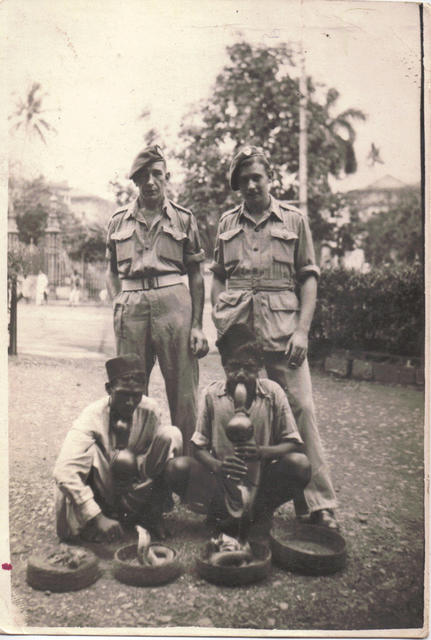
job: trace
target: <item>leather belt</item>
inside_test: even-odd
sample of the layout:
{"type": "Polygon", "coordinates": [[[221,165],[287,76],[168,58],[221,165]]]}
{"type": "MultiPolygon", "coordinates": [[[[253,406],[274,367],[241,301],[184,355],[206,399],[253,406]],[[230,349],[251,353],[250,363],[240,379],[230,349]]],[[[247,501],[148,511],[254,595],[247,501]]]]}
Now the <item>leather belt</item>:
{"type": "Polygon", "coordinates": [[[126,278],[121,280],[121,285],[122,291],[135,291],[155,289],[183,283],[181,276],[178,274],[163,274],[156,276],[151,276],[139,278],[128,279],[126,278]]]}
{"type": "Polygon", "coordinates": [[[295,288],[293,284],[285,281],[278,280],[268,281],[269,280],[261,281],[253,279],[231,278],[226,280],[226,290],[237,289],[253,290],[253,292],[262,291],[295,291],[295,288]]]}

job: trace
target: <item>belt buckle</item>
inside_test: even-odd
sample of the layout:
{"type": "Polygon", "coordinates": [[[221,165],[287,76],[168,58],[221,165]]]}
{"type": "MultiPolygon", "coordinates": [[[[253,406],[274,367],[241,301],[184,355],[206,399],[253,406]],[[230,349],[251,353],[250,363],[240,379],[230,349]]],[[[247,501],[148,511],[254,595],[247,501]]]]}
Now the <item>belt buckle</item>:
{"type": "Polygon", "coordinates": [[[158,277],[156,276],[147,276],[142,278],[142,282],[143,290],[148,290],[156,288],[158,285],[158,277]]]}

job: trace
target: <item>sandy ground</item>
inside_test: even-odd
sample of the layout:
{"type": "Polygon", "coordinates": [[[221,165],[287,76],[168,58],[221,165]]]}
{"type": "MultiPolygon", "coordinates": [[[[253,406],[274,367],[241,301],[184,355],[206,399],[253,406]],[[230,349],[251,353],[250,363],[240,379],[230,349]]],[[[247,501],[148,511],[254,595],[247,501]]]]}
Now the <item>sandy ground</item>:
{"type": "MultiPolygon", "coordinates": [[[[51,304],[40,306],[21,302],[18,306],[18,354],[60,357],[78,359],[83,358],[99,360],[104,360],[108,357],[115,355],[115,343],[112,318],[112,310],[110,306],[96,306],[81,305],[73,308],[63,304],[51,304]]],[[[211,317],[210,305],[206,303],[204,311],[203,325],[211,350],[215,350],[216,333],[211,317]]]]}

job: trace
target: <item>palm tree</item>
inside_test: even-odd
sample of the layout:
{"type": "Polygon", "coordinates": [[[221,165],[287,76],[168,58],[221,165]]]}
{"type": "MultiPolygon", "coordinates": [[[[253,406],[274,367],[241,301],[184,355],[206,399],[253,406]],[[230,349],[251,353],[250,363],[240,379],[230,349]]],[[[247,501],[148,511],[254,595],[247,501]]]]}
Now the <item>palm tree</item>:
{"type": "Polygon", "coordinates": [[[336,89],[332,88],[327,91],[324,109],[326,116],[324,124],[326,137],[328,142],[336,147],[342,160],[342,167],[347,175],[353,173],[357,170],[357,163],[354,149],[354,145],[356,134],[352,124],[352,120],[357,120],[366,121],[366,116],[360,109],[351,108],[344,111],[333,117],[331,113],[340,95],[336,89]]]}
{"type": "MultiPolygon", "coordinates": [[[[46,95],[42,91],[41,83],[33,82],[24,99],[21,99],[17,102],[15,112],[9,116],[9,120],[13,121],[12,129],[16,131],[20,130],[24,130],[24,135],[21,153],[21,166],[27,140],[29,136],[37,135],[46,146],[47,142],[45,135],[51,133],[56,133],[55,128],[45,119],[45,115],[48,110],[43,108],[43,101],[46,95]]],[[[17,349],[16,343],[17,337],[17,284],[16,279],[8,280],[8,285],[10,293],[10,322],[9,327],[10,337],[9,352],[16,355],[17,349]]],[[[9,180],[12,187],[10,193],[11,201],[14,200],[13,180],[9,180]]]]}
{"type": "Polygon", "coordinates": [[[43,108],[43,100],[47,94],[42,93],[42,89],[41,84],[34,81],[26,95],[24,100],[20,99],[16,105],[16,109],[10,118],[16,121],[12,127],[16,131],[23,127],[25,132],[25,140],[29,136],[37,134],[45,145],[47,144],[46,133],[56,133],[55,128],[45,119],[45,115],[48,110],[43,108]]]}

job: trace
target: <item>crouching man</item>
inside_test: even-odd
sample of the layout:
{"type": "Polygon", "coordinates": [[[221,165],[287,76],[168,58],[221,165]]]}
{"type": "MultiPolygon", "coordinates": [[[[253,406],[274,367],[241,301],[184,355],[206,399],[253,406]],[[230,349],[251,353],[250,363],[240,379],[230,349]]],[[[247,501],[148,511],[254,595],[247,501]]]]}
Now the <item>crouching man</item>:
{"type": "Polygon", "coordinates": [[[107,395],[86,407],[67,434],[55,466],[54,475],[57,484],[56,507],[57,534],[61,540],[77,539],[112,542],[121,538],[125,527],[141,524],[150,530],[155,537],[163,537],[163,507],[169,500],[170,495],[165,482],[164,472],[167,462],[182,453],[182,435],[178,428],[171,426],[161,426],[158,406],[155,401],[143,395],[146,382],[141,360],[131,353],[106,361],[106,368],[109,380],[106,384],[107,395]]]}
{"type": "Polygon", "coordinates": [[[173,488],[191,507],[208,514],[210,522],[217,530],[232,534],[235,523],[232,510],[229,506],[232,502],[232,484],[242,482],[246,476],[250,477],[250,462],[260,461],[260,473],[255,475],[258,485],[255,492],[253,522],[264,526],[264,531],[268,530],[275,509],[301,492],[310,479],[311,471],[293,415],[284,392],[276,382],[258,376],[263,360],[262,351],[253,334],[246,325],[232,325],[217,343],[227,379],[211,383],[206,390],[202,399],[196,429],[192,437],[194,458],[181,457],[169,462],[169,476],[173,488]],[[235,413],[234,394],[237,383],[245,384],[247,392],[246,409],[254,429],[254,439],[252,443],[234,445],[227,436],[225,428],[235,413]]]}

